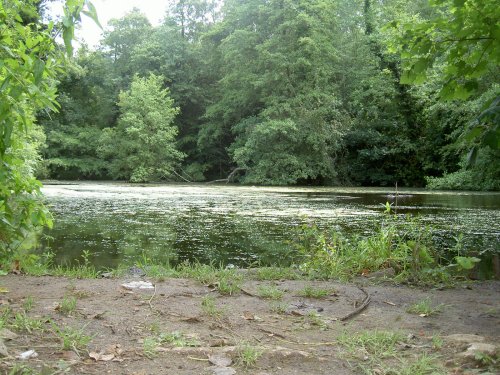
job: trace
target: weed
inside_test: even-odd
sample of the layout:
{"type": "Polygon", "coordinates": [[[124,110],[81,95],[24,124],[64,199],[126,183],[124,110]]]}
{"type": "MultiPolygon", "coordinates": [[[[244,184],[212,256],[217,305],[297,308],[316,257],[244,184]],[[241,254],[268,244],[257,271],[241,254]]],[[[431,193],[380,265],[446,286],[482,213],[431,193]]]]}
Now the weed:
{"type": "Polygon", "coordinates": [[[400,363],[396,366],[392,366],[386,369],[384,373],[388,374],[409,375],[424,375],[428,374],[437,375],[444,375],[448,372],[438,364],[438,358],[434,356],[424,354],[411,359],[400,359],[400,363]]]}
{"type": "Polygon", "coordinates": [[[160,323],[157,321],[155,321],[151,323],[149,327],[149,331],[153,332],[151,333],[159,334],[160,332],[160,323]]]}
{"type": "Polygon", "coordinates": [[[271,301],[270,308],[271,312],[278,314],[286,314],[288,306],[286,304],[279,302],[273,301],[272,303],[271,301]]]}
{"type": "Polygon", "coordinates": [[[432,338],[432,347],[437,350],[441,349],[443,346],[444,342],[442,338],[443,337],[437,336],[439,335],[434,335],[432,338]]]}
{"type": "Polygon", "coordinates": [[[225,270],[225,272],[220,272],[220,277],[218,283],[216,284],[219,292],[225,295],[232,295],[240,291],[241,286],[242,276],[237,274],[236,274],[234,270],[225,270]]]}
{"type": "Polygon", "coordinates": [[[79,355],[79,350],[85,349],[92,339],[92,336],[85,334],[84,329],[87,327],[85,326],[79,329],[67,326],[61,329],[53,323],[53,327],[56,334],[61,340],[61,346],[63,350],[72,350],[79,355]]]}
{"type": "Polygon", "coordinates": [[[75,297],[71,296],[64,296],[62,301],[59,303],[58,307],[58,311],[68,316],[72,314],[76,309],[77,304],[77,300],[75,297]]]}
{"type": "Polygon", "coordinates": [[[217,270],[212,264],[206,265],[199,263],[191,264],[186,262],[181,264],[178,268],[178,270],[180,277],[186,277],[194,279],[205,285],[214,285],[218,282],[218,277],[217,270]]]}
{"type": "Polygon", "coordinates": [[[55,276],[63,276],[78,279],[93,279],[98,278],[100,274],[93,265],[80,264],[76,266],[71,267],[63,266],[57,266],[51,270],[51,274],[55,276]]]}
{"type": "Polygon", "coordinates": [[[496,359],[491,356],[485,353],[481,352],[477,352],[474,357],[475,361],[478,362],[481,366],[485,366],[486,367],[496,365],[496,359]]]}
{"type": "Polygon", "coordinates": [[[187,336],[180,332],[176,331],[167,334],[161,333],[158,338],[160,343],[165,343],[170,344],[177,347],[187,347],[200,346],[199,342],[195,339],[191,337],[187,336]]]}
{"type": "Polygon", "coordinates": [[[259,280],[293,280],[300,279],[301,275],[296,270],[292,268],[272,267],[262,267],[257,269],[256,274],[256,278],[259,280]]]}
{"type": "Polygon", "coordinates": [[[275,286],[271,285],[262,285],[258,287],[257,292],[258,296],[262,298],[277,300],[281,300],[282,299],[284,295],[284,291],[281,290],[275,286]]]}
{"type": "Polygon", "coordinates": [[[243,281],[243,276],[237,273],[237,270],[231,269],[226,269],[221,266],[217,268],[211,264],[205,265],[198,263],[193,264],[183,263],[178,268],[178,275],[181,277],[188,277],[196,280],[205,285],[215,286],[221,294],[231,295],[240,290],[242,279],[243,281]]]}
{"type": "Polygon", "coordinates": [[[328,324],[321,318],[321,315],[314,311],[310,311],[304,318],[304,322],[309,324],[312,326],[316,326],[320,328],[321,330],[325,330],[328,328],[328,324]]]}
{"type": "Polygon", "coordinates": [[[387,215],[375,233],[364,237],[360,236],[348,237],[336,230],[321,230],[314,224],[305,224],[300,227],[293,243],[295,247],[301,255],[302,261],[300,268],[313,278],[320,279],[337,278],[347,280],[366,272],[371,272],[391,268],[396,272],[395,280],[424,284],[451,283],[452,277],[447,268],[439,264],[439,258],[430,228],[415,219],[387,215]]]}
{"type": "Polygon", "coordinates": [[[324,298],[331,294],[333,292],[330,289],[316,288],[310,285],[306,285],[298,294],[303,297],[321,299],[319,298],[324,298]]]}
{"type": "Polygon", "coordinates": [[[23,309],[25,313],[27,313],[33,309],[35,303],[33,297],[31,296],[27,296],[24,301],[23,304],[23,309]]]}
{"type": "Polygon", "coordinates": [[[421,315],[422,316],[428,316],[440,313],[444,305],[441,304],[437,306],[433,307],[430,298],[426,298],[422,300],[413,304],[406,310],[408,313],[421,315]]]}
{"type": "Polygon", "coordinates": [[[381,331],[376,330],[372,331],[367,331],[357,334],[351,334],[343,333],[337,340],[351,352],[356,352],[360,350],[376,358],[382,358],[390,356],[395,356],[397,353],[396,344],[403,339],[403,335],[399,333],[395,332],[381,331]]]}
{"type": "Polygon", "coordinates": [[[248,343],[242,343],[237,349],[237,364],[243,367],[248,368],[255,366],[258,359],[262,356],[263,352],[260,348],[254,346],[248,343]]]}
{"type": "Polygon", "coordinates": [[[178,275],[177,271],[168,264],[150,264],[147,266],[142,268],[145,272],[148,277],[153,279],[157,281],[163,281],[168,278],[172,277],[176,277],[178,275]]]}
{"type": "Polygon", "coordinates": [[[14,367],[12,367],[8,373],[8,375],[30,375],[35,374],[34,370],[31,368],[27,366],[20,364],[15,364],[14,367]]]}
{"type": "Polygon", "coordinates": [[[201,303],[201,307],[205,314],[211,317],[215,318],[219,318],[223,316],[224,312],[224,311],[216,306],[215,299],[213,296],[205,295],[207,296],[204,296],[201,303]]]}
{"type": "Polygon", "coordinates": [[[145,356],[150,359],[154,358],[157,354],[158,348],[160,344],[160,343],[157,337],[148,337],[144,339],[143,344],[143,351],[145,356]]]}
{"type": "Polygon", "coordinates": [[[11,323],[12,328],[21,331],[26,331],[30,333],[37,330],[44,331],[44,322],[41,320],[32,318],[26,315],[26,313],[17,313],[14,317],[13,321],[11,323]]]}

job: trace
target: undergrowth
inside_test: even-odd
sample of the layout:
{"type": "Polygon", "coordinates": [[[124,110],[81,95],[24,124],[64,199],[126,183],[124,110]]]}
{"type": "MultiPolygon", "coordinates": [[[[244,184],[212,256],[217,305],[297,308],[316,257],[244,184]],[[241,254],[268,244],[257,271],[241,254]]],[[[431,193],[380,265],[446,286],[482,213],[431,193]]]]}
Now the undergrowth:
{"type": "Polygon", "coordinates": [[[298,230],[298,234],[292,244],[298,251],[300,255],[300,269],[312,279],[332,279],[349,280],[357,276],[363,275],[386,269],[391,269],[395,272],[393,277],[396,282],[405,282],[415,284],[433,285],[438,284],[449,284],[463,277],[463,271],[473,266],[476,258],[468,257],[455,257],[456,263],[447,263],[433,239],[430,227],[421,223],[419,219],[388,214],[377,230],[372,235],[349,237],[336,230],[321,229],[314,223],[303,224],[298,230]],[[464,259],[472,261],[466,263],[464,259]]]}

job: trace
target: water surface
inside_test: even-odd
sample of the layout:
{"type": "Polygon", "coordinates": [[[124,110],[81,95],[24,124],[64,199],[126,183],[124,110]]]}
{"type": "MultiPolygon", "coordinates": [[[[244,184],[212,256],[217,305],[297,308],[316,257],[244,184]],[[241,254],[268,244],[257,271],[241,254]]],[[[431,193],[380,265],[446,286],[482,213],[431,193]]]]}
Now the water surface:
{"type": "Polygon", "coordinates": [[[90,254],[90,260],[98,267],[114,267],[123,262],[131,263],[144,257],[175,263],[185,260],[231,264],[239,266],[281,264],[289,264],[295,252],[288,242],[296,236],[297,225],[312,220],[322,227],[336,227],[340,230],[358,233],[370,233],[380,222],[386,201],[392,202],[398,214],[420,215],[422,220],[431,225],[444,247],[452,247],[459,232],[464,234],[464,246],[477,252],[498,252],[500,241],[500,193],[430,192],[423,190],[399,190],[396,198],[395,191],[390,189],[305,187],[258,187],[202,184],[140,185],[117,183],[69,183],[44,186],[43,190],[55,219],[54,229],[45,233],[50,237],[43,241],[43,251],[49,249],[56,254],[56,262],[60,264],[72,264],[87,250],[90,254]]]}

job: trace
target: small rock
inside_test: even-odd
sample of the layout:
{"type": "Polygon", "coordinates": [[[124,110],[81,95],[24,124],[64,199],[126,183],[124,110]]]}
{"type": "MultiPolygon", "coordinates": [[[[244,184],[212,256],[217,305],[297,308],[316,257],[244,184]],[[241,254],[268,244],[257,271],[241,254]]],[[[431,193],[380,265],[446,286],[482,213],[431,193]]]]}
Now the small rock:
{"type": "Polygon", "coordinates": [[[444,336],[443,338],[444,340],[452,343],[461,344],[469,344],[473,343],[484,342],[485,338],[482,336],[475,335],[471,334],[451,334],[453,335],[444,336]]]}
{"type": "Polygon", "coordinates": [[[5,345],[3,340],[1,338],[0,340],[0,357],[8,357],[9,355],[7,348],[5,345]]]}
{"type": "Polygon", "coordinates": [[[154,287],[152,283],[151,282],[141,281],[132,281],[120,285],[122,286],[122,287],[129,290],[134,289],[154,289],[154,287]]]}
{"type": "Polygon", "coordinates": [[[18,335],[11,331],[5,328],[2,328],[0,331],[0,338],[6,340],[13,340],[17,338],[18,336],[18,335]]]}
{"type": "Polygon", "coordinates": [[[140,268],[134,266],[130,268],[129,267],[128,273],[133,276],[136,277],[141,277],[146,275],[145,271],[140,268]]]}
{"type": "Polygon", "coordinates": [[[227,367],[231,365],[232,364],[232,360],[230,357],[223,355],[210,355],[208,359],[210,363],[211,363],[216,366],[221,367],[227,367]]]}
{"type": "Polygon", "coordinates": [[[497,350],[496,346],[492,344],[482,343],[472,343],[467,350],[463,353],[461,355],[467,358],[475,359],[478,354],[484,354],[493,357],[496,355],[497,350]]]}
{"type": "Polygon", "coordinates": [[[213,367],[215,368],[211,368],[213,374],[216,375],[234,375],[236,374],[236,370],[234,368],[230,367],[213,367]]]}

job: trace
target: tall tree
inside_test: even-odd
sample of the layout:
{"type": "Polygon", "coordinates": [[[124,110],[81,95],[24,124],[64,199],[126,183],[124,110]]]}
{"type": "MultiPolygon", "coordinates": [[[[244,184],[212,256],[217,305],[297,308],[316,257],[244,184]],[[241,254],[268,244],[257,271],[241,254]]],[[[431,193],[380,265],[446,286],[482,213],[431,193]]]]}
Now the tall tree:
{"type": "MultiPolygon", "coordinates": [[[[37,15],[36,2],[30,1],[12,0],[0,3],[0,227],[0,256],[4,259],[27,244],[27,239],[36,228],[42,225],[51,225],[50,216],[40,200],[40,183],[34,178],[29,164],[32,147],[32,139],[35,127],[35,113],[39,110],[56,110],[55,77],[63,68],[64,58],[54,39],[55,30],[53,25],[43,25],[37,15]]],[[[82,11],[96,19],[95,10],[89,1],[68,0],[65,5],[63,22],[60,26],[68,52],[71,52],[71,41],[75,25],[78,21],[82,11]]]]}
{"type": "Polygon", "coordinates": [[[117,127],[105,129],[100,140],[100,152],[109,162],[109,170],[112,177],[118,179],[125,179],[135,182],[165,180],[175,174],[175,169],[184,156],[176,147],[175,140],[178,130],[172,124],[179,110],[175,106],[168,89],[163,89],[164,77],[151,75],[147,78],[134,77],[130,89],[121,93],[119,98],[120,116],[117,127]]]}

